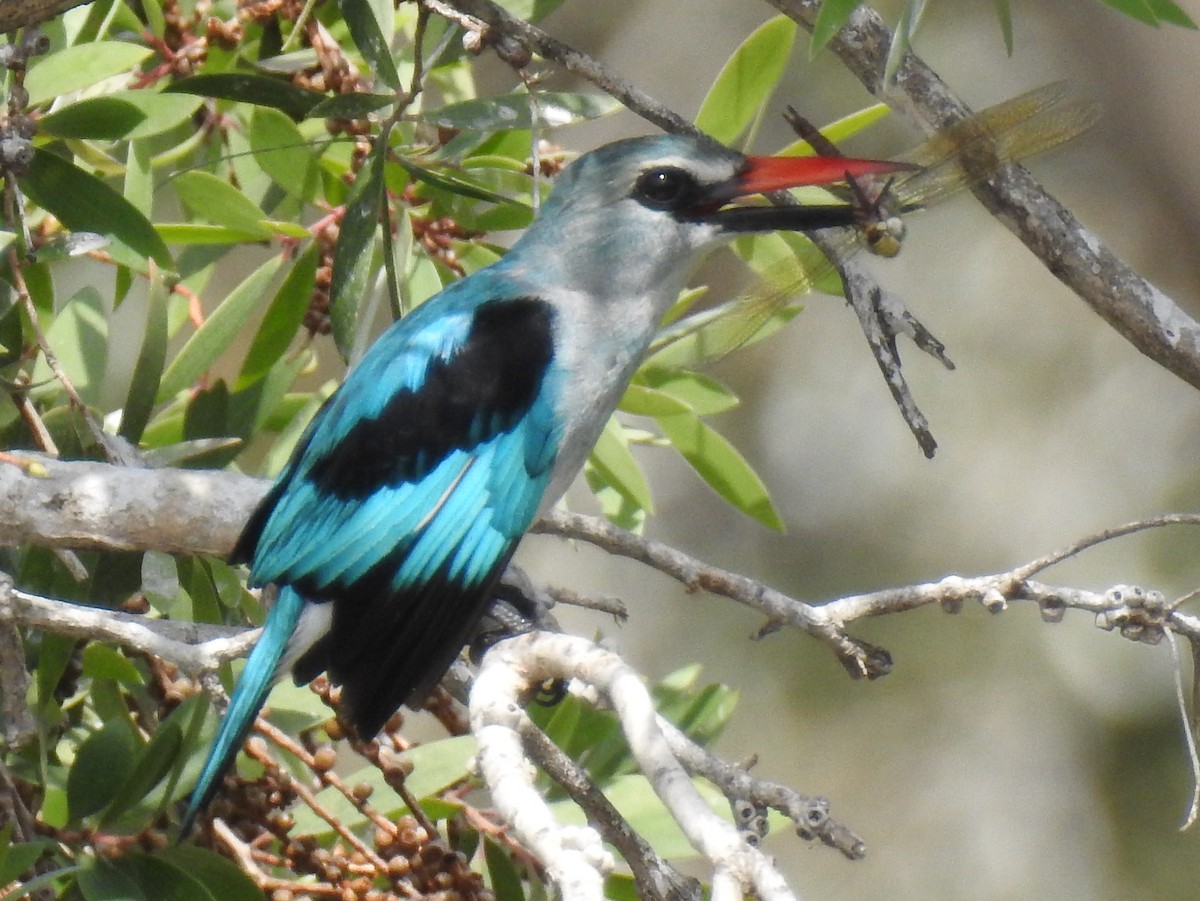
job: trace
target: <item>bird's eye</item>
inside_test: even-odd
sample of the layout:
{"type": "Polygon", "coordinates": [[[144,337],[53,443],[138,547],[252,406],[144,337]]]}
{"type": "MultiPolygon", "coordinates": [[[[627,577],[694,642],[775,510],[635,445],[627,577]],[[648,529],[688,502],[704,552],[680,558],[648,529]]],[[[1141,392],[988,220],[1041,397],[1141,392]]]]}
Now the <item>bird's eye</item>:
{"type": "Polygon", "coordinates": [[[639,176],[635,185],[635,197],[647,205],[659,209],[683,209],[697,196],[697,184],[694,178],[684,170],[670,167],[648,169],[639,176]]]}

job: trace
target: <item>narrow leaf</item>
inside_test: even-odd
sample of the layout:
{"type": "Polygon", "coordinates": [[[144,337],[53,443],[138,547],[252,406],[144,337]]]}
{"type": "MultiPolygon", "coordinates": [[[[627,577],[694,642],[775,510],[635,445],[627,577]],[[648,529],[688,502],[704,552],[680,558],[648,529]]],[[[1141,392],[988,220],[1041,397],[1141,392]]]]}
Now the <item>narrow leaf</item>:
{"type": "Polygon", "coordinates": [[[240,74],[201,74],[175,82],[165,89],[166,92],[184,93],[276,108],[297,120],[303,119],[315,105],[325,99],[325,94],[297,87],[287,80],[262,75],[240,74]]]}
{"type": "Polygon", "coordinates": [[[891,85],[906,54],[910,51],[912,34],[915,34],[921,11],[924,5],[923,0],[907,0],[893,34],[893,39],[886,58],[883,79],[885,85],[891,85]]]}
{"type": "MultiPolygon", "coordinates": [[[[528,93],[513,93],[508,95],[491,96],[448,105],[424,114],[425,119],[441,126],[455,129],[491,132],[502,129],[528,129],[534,125],[534,106],[528,93]]],[[[620,103],[607,95],[566,92],[539,92],[536,96],[536,110],[539,125],[557,127],[595,119],[609,114],[620,108],[620,103]]]]}
{"type": "Polygon", "coordinates": [[[525,901],[525,895],[521,878],[508,852],[490,837],[484,836],[484,855],[491,889],[497,901],[525,901]]]}
{"type": "Polygon", "coordinates": [[[376,76],[392,89],[400,89],[400,80],[388,44],[391,28],[387,28],[388,34],[384,33],[383,26],[391,23],[381,23],[377,18],[370,4],[365,0],[339,0],[339,7],[354,42],[376,76]]]}
{"type": "Polygon", "coordinates": [[[322,101],[308,111],[307,118],[358,119],[365,118],[375,112],[396,103],[396,96],[392,94],[355,93],[339,94],[322,101]]]}
{"type": "Polygon", "coordinates": [[[1140,22],[1157,27],[1158,20],[1148,0],[1100,0],[1105,4],[1140,22]]]}
{"type": "Polygon", "coordinates": [[[1010,0],[994,0],[995,7],[1007,54],[1011,57],[1013,53],[1014,42],[1013,31],[1013,24],[1010,0]]]}
{"type": "Polygon", "coordinates": [[[248,351],[233,390],[240,391],[262,378],[286,351],[303,321],[311,298],[319,248],[314,242],[294,263],[267,310],[248,351]]]}
{"type": "Polygon", "coordinates": [[[101,820],[101,827],[111,823],[147,796],[170,771],[176,762],[182,745],[183,737],[182,729],[176,719],[172,718],[161,723],[148,743],[134,761],[133,770],[117,791],[101,820]]]}
{"type": "Polygon", "coordinates": [[[186,343],[164,373],[160,382],[157,400],[161,402],[170,398],[195,383],[231,343],[248,318],[262,302],[265,289],[282,262],[274,256],[232,290],[228,296],[186,343]]]}
{"type": "Polygon", "coordinates": [[[738,405],[738,398],[730,390],[710,376],[688,370],[676,369],[648,368],[639,373],[639,379],[647,385],[684,402],[698,415],[707,416],[726,411],[738,405]]]}
{"type": "Polygon", "coordinates": [[[630,384],[619,404],[619,409],[629,414],[656,417],[690,413],[694,412],[688,403],[668,394],[642,384],[630,384]]]}
{"type": "Polygon", "coordinates": [[[383,173],[387,142],[378,139],[366,163],[359,172],[352,195],[347,203],[336,245],[330,289],[330,308],[335,342],[344,359],[349,359],[357,330],[359,308],[365,297],[377,225],[385,198],[383,173]]]}
{"type": "Polygon", "coordinates": [[[138,742],[123,719],[113,719],[89,736],[80,746],[67,778],[67,796],[71,819],[76,822],[106,806],[115,795],[119,787],[132,771],[134,758],[138,749],[138,742]]]}
{"type": "Polygon", "coordinates": [[[303,202],[312,202],[318,185],[318,167],[313,147],[290,118],[278,110],[262,107],[255,110],[250,122],[250,145],[254,153],[254,159],[271,178],[290,195],[303,202]]]}
{"type": "MultiPolygon", "coordinates": [[[[105,313],[105,302],[96,288],[87,285],[69,299],[47,330],[47,340],[85,403],[96,406],[101,404],[108,353],[108,320],[105,313]]],[[[40,358],[34,368],[33,377],[35,383],[46,382],[46,389],[34,389],[35,393],[58,390],[58,384],[44,359],[40,358]]]]}
{"type": "Polygon", "coordinates": [[[148,423],[158,394],[160,379],[163,374],[169,337],[168,330],[168,294],[158,267],[151,264],[146,301],[146,312],[142,332],[142,342],[131,380],[122,415],[119,435],[134,444],[139,442],[148,423]]]}
{"type": "Polygon", "coordinates": [[[120,262],[141,270],[146,259],[153,259],[164,269],[173,270],[174,263],[166,246],[145,216],[119,193],[95,176],[86,172],[67,160],[38,147],[28,172],[21,180],[21,187],[35,204],[50,212],[70,230],[94,232],[108,238],[111,243],[110,253],[120,262]]]}
{"type": "Polygon", "coordinates": [[[106,679],[132,686],[143,685],[144,681],[136,666],[120,652],[111,646],[98,643],[90,643],[84,647],[82,657],[83,671],[88,677],[106,679]]]}
{"type": "Polygon", "coordinates": [[[1194,30],[1198,27],[1195,21],[1179,6],[1172,0],[1147,0],[1159,21],[1194,30]]]}
{"type": "Polygon", "coordinates": [[[773,505],[762,481],[738,451],[722,436],[694,415],[689,413],[658,417],[657,420],[665,435],[703,479],[719,494],[737,509],[772,529],[783,532],[784,525],[773,505]]]}
{"type": "Polygon", "coordinates": [[[39,128],[44,133],[64,139],[135,140],[164,132],[188,119],[196,110],[202,100],[196,97],[143,91],[122,91],[99,97],[92,97],[61,108],[39,120],[39,128]]]}
{"type": "Polygon", "coordinates": [[[631,453],[621,424],[611,416],[589,457],[590,464],[599,470],[603,482],[627,497],[643,511],[653,511],[653,499],[650,487],[640,467],[631,453]]]}
{"type": "Polygon", "coordinates": [[[40,58],[28,71],[24,83],[31,105],[36,105],[56,97],[92,86],[110,77],[130,72],[154,53],[150,48],[120,41],[104,41],[75,45],[40,58]]]}
{"type": "Polygon", "coordinates": [[[224,901],[220,897],[208,891],[195,875],[159,855],[153,855],[133,853],[120,860],[124,869],[135,877],[137,884],[156,901],[224,901]]]}
{"type": "Polygon", "coordinates": [[[779,16],[768,21],[753,32],[737,49],[723,67],[705,98],[695,120],[696,126],[722,143],[731,144],[754,120],[773,92],[786,67],[796,32],[795,23],[787,17],[779,16]]]}
{"type": "Polygon", "coordinates": [[[157,233],[165,243],[171,245],[187,245],[200,246],[223,245],[242,243],[261,243],[264,239],[263,227],[257,224],[253,230],[247,230],[203,223],[161,223],[156,226],[157,233]]]}
{"type": "Polygon", "coordinates": [[[88,863],[83,866],[76,875],[76,884],[85,901],[141,901],[147,897],[135,879],[118,864],[102,858],[88,858],[88,863]]]}
{"type": "Polygon", "coordinates": [[[812,29],[810,48],[810,55],[815,55],[817,51],[824,48],[840,28],[845,24],[850,14],[859,4],[860,0],[824,0],[821,5],[812,29]]]}
{"type": "Polygon", "coordinates": [[[262,892],[246,874],[233,862],[213,852],[195,845],[180,843],[156,852],[156,857],[190,874],[200,881],[214,898],[220,901],[262,901],[262,892]]]}
{"type": "Polygon", "coordinates": [[[221,226],[248,233],[260,233],[263,240],[272,236],[272,230],[264,224],[267,217],[261,208],[228,181],[208,172],[195,170],[182,173],[173,179],[172,183],[182,202],[196,218],[221,226]]]}

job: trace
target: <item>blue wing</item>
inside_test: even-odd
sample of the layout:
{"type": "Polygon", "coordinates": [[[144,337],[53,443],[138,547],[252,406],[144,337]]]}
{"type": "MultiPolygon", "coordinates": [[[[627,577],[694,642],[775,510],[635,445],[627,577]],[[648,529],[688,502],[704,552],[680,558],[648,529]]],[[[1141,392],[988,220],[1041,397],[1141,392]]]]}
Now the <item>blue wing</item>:
{"type": "Polygon", "coordinates": [[[491,589],[532,520],[548,484],[563,427],[556,413],[559,380],[553,359],[553,308],[534,297],[503,298],[502,285],[487,270],[457,284],[394,325],[379,339],[309,426],[283,473],[249,521],[230,559],[250,563],[252,585],[279,584],[281,591],[239,681],[184,818],[184,835],[239,749],[280,670],[291,662],[297,681],[307,681],[325,669],[343,688],[343,698],[361,735],[373,737],[403,702],[428,690],[458,653],[486,606],[491,589]],[[310,604],[332,604],[329,630],[308,647],[297,647],[310,604]]]}
{"type": "Polygon", "coordinates": [[[361,734],[372,737],[405,700],[428,689],[444,672],[482,613],[490,590],[534,516],[549,481],[561,431],[557,416],[551,306],[540,299],[525,297],[478,302],[474,293],[489,286],[470,278],[395,325],[374,346],[313,423],[284,474],[246,529],[234,557],[251,561],[253,583],[290,585],[314,602],[333,602],[331,630],[296,661],[295,676],[303,682],[325,669],[343,688],[343,697],[361,734]]]}

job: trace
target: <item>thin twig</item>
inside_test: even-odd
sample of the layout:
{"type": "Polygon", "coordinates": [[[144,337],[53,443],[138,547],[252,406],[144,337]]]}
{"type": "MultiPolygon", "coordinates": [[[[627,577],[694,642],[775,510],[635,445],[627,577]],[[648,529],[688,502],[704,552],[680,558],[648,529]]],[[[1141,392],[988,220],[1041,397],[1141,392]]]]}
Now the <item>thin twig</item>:
{"type": "MultiPolygon", "coordinates": [[[[244,750],[249,756],[258,761],[278,778],[286,782],[290,790],[337,834],[376,868],[379,874],[387,873],[387,865],[373,850],[346,827],[339,817],[323,805],[309,788],[294,777],[268,752],[265,743],[258,739],[253,739],[246,743],[244,750]]],[[[279,733],[267,724],[267,729],[263,728],[263,723],[260,718],[255,724],[256,730],[265,734],[272,734],[273,739],[279,733]]]]}
{"type": "MultiPolygon", "coordinates": [[[[990,212],[1023,241],[1045,267],[1144,354],[1194,387],[1200,387],[1200,323],[1118,257],[1023,168],[1012,163],[994,176],[971,185],[971,190],[990,212]]],[[[861,3],[828,46],[865,87],[931,133],[944,130],[972,113],[952,92],[940,76],[913,52],[906,53],[892,83],[883,84],[883,75],[893,36],[877,12],[861,3]]],[[[821,0],[767,0],[770,4],[811,31],[821,7],[821,0]]]]}
{"type": "Polygon", "coordinates": [[[339,898],[344,897],[341,889],[326,882],[294,881],[281,879],[270,874],[263,869],[255,858],[251,846],[239,838],[221,818],[214,818],[212,825],[213,833],[230,851],[240,866],[263,892],[269,896],[273,891],[294,892],[302,896],[306,894],[316,894],[339,898]]]}
{"type": "Polygon", "coordinates": [[[319,766],[314,756],[299,743],[277,728],[264,717],[260,716],[255,720],[254,730],[297,758],[307,767],[314,772],[322,783],[331,787],[340,794],[376,826],[395,836],[398,831],[396,824],[376,810],[367,801],[357,797],[333,770],[319,766]]]}
{"type": "Polygon", "coordinates": [[[685,877],[657,853],[632,827],[596,786],[585,771],[555,744],[529,719],[521,721],[518,732],[531,759],[568,793],[586,814],[588,819],[621,854],[630,865],[637,887],[638,897],[644,899],[677,899],[700,898],[700,886],[695,880],[685,877]]]}
{"type": "Polygon", "coordinates": [[[703,777],[719,789],[732,804],[739,801],[748,802],[757,808],[771,807],[789,817],[796,826],[798,835],[806,839],[817,839],[827,846],[838,850],[850,860],[861,860],[866,854],[865,844],[859,836],[829,815],[829,804],[825,799],[806,796],[788,786],[753,776],[746,769],[723,760],[696,744],[672,724],[661,718],[659,725],[676,756],[690,772],[703,777]]]}

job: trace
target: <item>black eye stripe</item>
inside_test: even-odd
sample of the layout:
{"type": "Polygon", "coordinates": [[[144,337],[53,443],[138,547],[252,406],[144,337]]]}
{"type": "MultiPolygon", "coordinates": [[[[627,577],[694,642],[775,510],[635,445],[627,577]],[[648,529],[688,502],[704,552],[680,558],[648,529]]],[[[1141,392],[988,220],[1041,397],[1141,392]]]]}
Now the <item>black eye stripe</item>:
{"type": "Polygon", "coordinates": [[[634,197],[653,209],[681,210],[691,206],[699,195],[699,185],[690,173],[680,168],[668,166],[660,166],[645,171],[639,175],[634,187],[634,197]]]}

